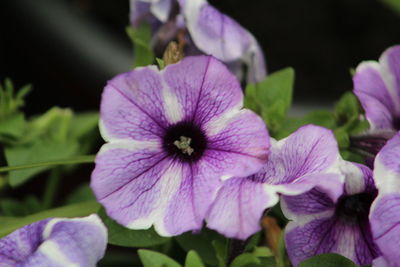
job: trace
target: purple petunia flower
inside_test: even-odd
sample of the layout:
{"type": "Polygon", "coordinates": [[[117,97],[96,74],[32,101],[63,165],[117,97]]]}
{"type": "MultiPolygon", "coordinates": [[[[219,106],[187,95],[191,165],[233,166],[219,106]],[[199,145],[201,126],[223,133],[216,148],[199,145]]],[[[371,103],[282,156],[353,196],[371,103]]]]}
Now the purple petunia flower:
{"type": "Polygon", "coordinates": [[[382,251],[383,257],[375,262],[373,266],[380,267],[396,267],[400,266],[400,255],[399,251],[400,243],[400,159],[400,134],[397,134],[390,140],[387,143],[376,157],[373,171],[374,177],[379,193],[377,198],[371,208],[370,218],[373,235],[376,243],[382,251]]]}
{"type": "Polygon", "coordinates": [[[266,162],[269,150],[269,137],[264,122],[254,113],[249,110],[242,109],[243,95],[238,81],[221,62],[210,56],[187,57],[177,64],[169,65],[160,72],[155,66],[139,68],[120,75],[111,80],[105,88],[102,96],[101,111],[101,133],[106,141],[96,158],[96,167],[92,174],[91,186],[99,202],[105,207],[107,214],[121,224],[132,229],[146,229],[154,225],[157,232],[165,236],[176,235],[189,230],[200,229],[207,210],[214,199],[222,179],[237,176],[246,176],[258,171],[266,162]]]}
{"type": "Polygon", "coordinates": [[[379,62],[373,61],[365,61],[358,65],[356,72],[353,78],[354,88],[354,92],[360,101],[365,111],[365,115],[371,125],[371,129],[367,132],[352,138],[352,145],[374,156],[396,132],[400,130],[400,46],[393,46],[385,51],[380,57],[379,62]]]}
{"type": "Polygon", "coordinates": [[[184,0],[131,0],[131,12],[130,19],[133,27],[137,27],[142,21],[146,21],[152,25],[154,33],[153,40],[153,45],[156,51],[161,50],[166,47],[167,43],[176,38],[179,32],[185,33],[186,41],[189,47],[185,51],[187,55],[195,55],[201,53],[211,55],[227,64],[231,70],[241,78],[243,71],[243,65],[247,66],[247,81],[252,83],[262,81],[266,75],[266,70],[263,52],[253,35],[231,18],[223,14],[211,5],[205,0],[192,0],[188,1],[184,0]]]}
{"type": "Polygon", "coordinates": [[[260,220],[265,209],[272,207],[279,201],[279,194],[290,195],[297,195],[310,190],[315,187],[329,190],[334,197],[341,193],[343,181],[337,168],[340,158],[336,141],[331,131],[321,127],[307,124],[285,139],[273,143],[268,161],[259,172],[245,178],[233,178],[225,182],[223,186],[219,191],[216,199],[211,208],[206,220],[208,227],[216,230],[228,237],[238,238],[243,240],[260,230],[260,220]]]}
{"type": "Polygon", "coordinates": [[[379,256],[380,252],[373,240],[370,226],[370,222],[368,218],[371,204],[375,198],[377,193],[372,176],[371,170],[364,165],[347,162],[343,162],[341,169],[345,175],[345,181],[341,194],[333,194],[325,188],[316,188],[304,194],[296,196],[287,196],[282,198],[282,210],[286,217],[292,221],[286,226],[285,235],[286,245],[289,257],[293,265],[296,266],[302,261],[308,258],[319,254],[328,253],[335,253],[340,254],[352,260],[358,265],[367,265],[371,264],[373,260],[379,256]]]}
{"type": "Polygon", "coordinates": [[[0,240],[0,262],[2,267],[12,266],[29,267],[51,267],[55,266],[59,267],[66,266],[86,267],[95,266],[98,261],[104,256],[107,242],[107,230],[97,215],[92,215],[87,217],[70,219],[64,218],[59,218],[47,219],[33,223],[17,230],[0,240]]]}

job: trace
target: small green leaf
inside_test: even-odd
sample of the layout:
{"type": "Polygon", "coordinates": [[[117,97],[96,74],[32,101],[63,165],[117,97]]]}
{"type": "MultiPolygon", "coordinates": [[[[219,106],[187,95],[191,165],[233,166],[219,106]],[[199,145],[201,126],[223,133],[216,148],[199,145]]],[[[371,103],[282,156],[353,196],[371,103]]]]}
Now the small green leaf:
{"type": "Polygon", "coordinates": [[[291,68],[286,68],[269,75],[266,79],[256,84],[249,84],[246,88],[246,98],[245,102],[249,108],[253,107],[256,112],[260,111],[263,118],[266,122],[269,129],[273,132],[278,130],[290,107],[292,102],[292,98],[294,81],[294,70],[291,68]]]}
{"type": "Polygon", "coordinates": [[[115,245],[127,247],[148,247],[157,245],[162,244],[168,242],[171,238],[162,237],[157,234],[153,228],[146,230],[132,230],[125,227],[119,224],[106,215],[104,209],[101,209],[98,214],[102,219],[108,230],[108,243],[115,245]]]}
{"type": "Polygon", "coordinates": [[[257,233],[253,235],[246,241],[246,245],[244,249],[244,252],[249,252],[254,250],[259,243],[261,238],[261,232],[257,232],[257,233]]]}
{"type": "Polygon", "coordinates": [[[205,267],[205,266],[202,261],[198,254],[194,251],[193,250],[188,252],[185,262],[185,267],[205,267]]]}
{"type": "Polygon", "coordinates": [[[261,262],[256,256],[250,253],[243,253],[234,259],[231,264],[230,267],[255,267],[260,266],[261,262]]]}
{"type": "Polygon", "coordinates": [[[165,67],[165,63],[163,59],[157,58],[156,57],[156,61],[158,65],[160,70],[164,69],[165,67]]]}
{"type": "Polygon", "coordinates": [[[327,267],[356,267],[356,264],[355,264],[350,260],[340,255],[336,254],[322,254],[308,259],[304,261],[299,264],[299,267],[322,267],[320,266],[327,267]]]}
{"type": "Polygon", "coordinates": [[[78,217],[87,216],[93,213],[97,212],[100,206],[97,202],[93,201],[80,203],[47,210],[27,216],[23,217],[12,217],[12,219],[8,217],[6,220],[2,220],[0,216],[0,238],[5,236],[14,231],[24,226],[43,219],[54,217],[78,217]]]}
{"type": "Polygon", "coordinates": [[[215,254],[218,261],[218,266],[221,267],[226,267],[226,264],[228,255],[228,251],[229,241],[227,240],[214,240],[213,239],[212,244],[215,250],[215,254]]]}
{"type": "Polygon", "coordinates": [[[98,126],[99,116],[98,112],[85,112],[83,113],[75,113],[72,118],[70,124],[68,136],[72,139],[79,139],[89,134],[94,130],[97,130],[98,126]]]}
{"type": "Polygon", "coordinates": [[[77,203],[85,201],[93,200],[97,200],[96,199],[88,183],[84,183],[77,187],[67,198],[66,203],[69,204],[77,203]]]}
{"type": "Polygon", "coordinates": [[[188,232],[176,237],[175,238],[179,245],[186,251],[195,250],[207,266],[214,266],[218,265],[218,260],[216,256],[215,250],[212,244],[213,241],[217,240],[220,242],[226,242],[226,238],[214,231],[210,230],[204,227],[201,232],[197,234],[195,234],[188,232]]]}
{"type": "Polygon", "coordinates": [[[151,28],[149,24],[145,23],[141,23],[138,28],[127,27],[126,29],[127,33],[131,40],[134,46],[134,67],[145,66],[152,64],[154,60],[154,55],[152,51],[151,44],[151,28]]]}
{"type": "MultiPolygon", "coordinates": [[[[68,142],[44,141],[39,141],[32,144],[21,146],[9,147],[5,149],[5,155],[9,166],[19,165],[63,159],[68,158],[75,154],[79,147],[78,143],[72,141],[68,142]]],[[[20,186],[31,178],[40,173],[51,168],[50,166],[43,166],[34,168],[18,170],[10,172],[9,177],[9,182],[12,187],[20,186]]]]}
{"type": "Polygon", "coordinates": [[[26,123],[25,118],[23,113],[19,112],[17,112],[7,117],[2,120],[0,120],[0,142],[2,141],[12,139],[10,140],[15,140],[21,137],[24,133],[26,127],[26,123]]]}
{"type": "Polygon", "coordinates": [[[174,260],[165,255],[158,252],[148,250],[140,249],[139,248],[138,253],[144,267],[181,267],[181,265],[174,260]]]}

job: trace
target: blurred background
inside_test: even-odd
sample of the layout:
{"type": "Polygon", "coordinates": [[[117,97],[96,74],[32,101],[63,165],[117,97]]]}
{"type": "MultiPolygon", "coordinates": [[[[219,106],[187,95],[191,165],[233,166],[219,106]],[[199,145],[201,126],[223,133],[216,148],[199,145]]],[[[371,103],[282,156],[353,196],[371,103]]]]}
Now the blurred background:
{"type": "MultiPolygon", "coordinates": [[[[128,24],[129,0],[110,1],[101,0],[1,0],[0,5],[0,79],[10,77],[18,87],[30,82],[35,86],[27,100],[25,111],[29,114],[43,112],[53,106],[70,107],[76,110],[98,110],[100,95],[106,81],[118,73],[127,71],[132,64],[132,46],[124,30],[128,24]]],[[[298,107],[331,106],[341,93],[352,88],[350,72],[361,60],[376,59],[389,46],[400,43],[400,8],[393,8],[397,0],[296,0],[260,0],[256,1],[230,0],[212,0],[211,3],[223,12],[231,16],[256,36],[264,49],[269,73],[291,65],[296,71],[296,78],[294,102],[298,107]],[[392,6],[385,2],[393,2],[392,6]]]]}

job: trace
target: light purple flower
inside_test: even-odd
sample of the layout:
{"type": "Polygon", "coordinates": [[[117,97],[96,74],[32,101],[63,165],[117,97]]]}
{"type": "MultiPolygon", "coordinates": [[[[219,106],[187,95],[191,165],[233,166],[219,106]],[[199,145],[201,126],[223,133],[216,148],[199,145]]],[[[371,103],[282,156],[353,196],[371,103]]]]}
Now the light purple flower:
{"type": "Polygon", "coordinates": [[[365,61],[358,65],[356,72],[353,78],[354,88],[354,92],[360,101],[365,111],[366,117],[370,123],[372,129],[387,130],[394,130],[396,133],[400,128],[400,46],[393,46],[385,51],[380,57],[379,62],[373,61],[365,61]]]}
{"type": "Polygon", "coordinates": [[[186,54],[193,55],[200,53],[211,55],[227,64],[233,72],[241,78],[243,71],[243,65],[248,67],[246,80],[252,83],[262,81],[266,75],[266,70],[264,56],[258,43],[252,34],[238,24],[236,21],[220,12],[205,0],[192,0],[188,1],[184,0],[131,0],[131,24],[135,27],[142,21],[147,21],[152,25],[154,30],[153,45],[156,50],[163,50],[168,42],[176,38],[179,31],[186,32],[186,36],[188,47],[186,54]]]}
{"type": "Polygon", "coordinates": [[[165,236],[176,235],[186,231],[200,229],[207,211],[223,179],[235,176],[246,176],[256,172],[265,164],[269,151],[269,137],[264,122],[250,110],[242,109],[243,95],[238,81],[221,62],[210,56],[187,57],[177,64],[169,65],[160,72],[155,66],[139,68],[120,75],[111,80],[105,88],[102,96],[101,111],[101,134],[107,142],[101,149],[96,159],[96,166],[92,175],[91,186],[99,202],[106,208],[107,214],[121,224],[132,229],[146,229],[154,225],[157,232],[165,236]]]}
{"type": "Polygon", "coordinates": [[[373,235],[376,243],[382,251],[383,258],[376,262],[373,266],[381,267],[385,266],[396,267],[400,266],[400,255],[399,251],[400,243],[400,134],[397,134],[390,140],[387,143],[376,157],[373,172],[376,185],[379,191],[378,196],[371,208],[370,218],[373,235]]]}
{"type": "Polygon", "coordinates": [[[315,188],[304,194],[296,196],[286,196],[282,198],[282,210],[286,217],[292,221],[286,226],[285,235],[285,241],[289,257],[293,265],[296,266],[301,262],[312,256],[325,253],[335,253],[340,254],[352,260],[358,265],[369,265],[376,258],[380,255],[379,249],[373,240],[368,216],[371,204],[375,198],[377,193],[372,176],[371,170],[367,167],[363,165],[343,161],[340,168],[345,175],[345,182],[343,186],[341,194],[332,194],[332,190],[327,191],[327,188],[315,188]]]}
{"type": "Polygon", "coordinates": [[[13,266],[26,267],[57,267],[68,266],[85,267],[96,266],[96,264],[104,255],[107,242],[107,230],[97,215],[92,215],[87,217],[70,219],[64,218],[59,218],[47,219],[33,223],[17,230],[0,240],[0,265],[3,267],[13,266]]]}
{"type": "Polygon", "coordinates": [[[337,168],[340,158],[336,141],[331,131],[322,127],[311,125],[302,127],[287,138],[273,143],[269,160],[259,172],[245,178],[234,178],[227,180],[219,191],[216,199],[206,219],[208,227],[216,230],[228,237],[245,239],[260,230],[260,220],[265,209],[272,207],[279,201],[279,194],[290,195],[295,195],[303,193],[315,187],[328,189],[334,197],[341,193],[342,187],[342,178],[337,168]]]}
{"type": "Polygon", "coordinates": [[[359,150],[368,154],[373,158],[385,144],[396,132],[400,130],[400,46],[394,46],[387,49],[380,57],[379,62],[373,61],[366,61],[359,64],[353,78],[354,88],[354,92],[361,103],[365,111],[365,115],[371,126],[370,130],[357,136],[351,138],[352,146],[359,150]]]}

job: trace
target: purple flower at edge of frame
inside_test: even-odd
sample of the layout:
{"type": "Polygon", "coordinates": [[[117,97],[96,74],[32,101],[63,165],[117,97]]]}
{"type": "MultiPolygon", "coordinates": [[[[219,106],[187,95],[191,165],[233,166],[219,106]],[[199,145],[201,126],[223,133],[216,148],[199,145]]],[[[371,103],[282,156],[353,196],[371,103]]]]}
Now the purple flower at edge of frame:
{"type": "Polygon", "coordinates": [[[365,111],[365,114],[371,126],[371,130],[391,131],[396,132],[400,129],[400,45],[388,48],[380,57],[379,62],[373,61],[366,61],[359,64],[353,77],[354,91],[365,111]]]}
{"type": "Polygon", "coordinates": [[[261,81],[266,77],[266,69],[264,55],[260,46],[253,35],[234,20],[218,11],[205,0],[158,0],[154,1],[144,0],[131,0],[131,10],[130,19],[132,27],[137,27],[141,22],[146,21],[152,25],[153,31],[153,46],[157,52],[159,47],[164,48],[172,40],[176,38],[179,31],[185,32],[186,42],[189,47],[185,51],[188,56],[195,55],[201,53],[214,56],[223,62],[241,79],[243,75],[243,67],[247,66],[247,75],[246,79],[248,83],[253,83],[261,81]]]}
{"type": "Polygon", "coordinates": [[[319,254],[330,253],[340,254],[350,259],[358,265],[370,265],[374,259],[381,255],[378,246],[374,243],[371,231],[371,224],[368,217],[371,205],[377,194],[372,176],[372,172],[367,166],[343,161],[340,168],[345,175],[345,182],[343,186],[342,194],[332,197],[331,193],[323,188],[315,188],[308,192],[297,196],[284,196],[281,203],[282,211],[291,222],[285,228],[285,241],[289,257],[294,267],[304,260],[319,254]]]}
{"type": "Polygon", "coordinates": [[[373,235],[376,243],[382,251],[383,257],[373,265],[376,267],[400,267],[400,256],[399,252],[400,242],[400,158],[400,135],[399,133],[390,140],[387,143],[378,154],[375,159],[373,173],[375,182],[379,192],[378,196],[371,208],[370,218],[373,235]]]}
{"type": "Polygon", "coordinates": [[[330,191],[332,195],[336,196],[342,192],[343,177],[337,168],[340,158],[337,144],[332,131],[319,126],[307,125],[300,128],[288,137],[277,142],[272,143],[270,156],[267,162],[259,172],[244,178],[235,177],[225,182],[215,200],[206,219],[208,227],[214,229],[228,237],[244,240],[256,232],[260,230],[260,220],[265,210],[275,205],[279,200],[279,194],[288,195],[295,195],[303,193],[315,188],[323,188],[330,191]]]}
{"type": "Polygon", "coordinates": [[[94,267],[99,260],[103,257],[106,249],[107,241],[107,229],[97,215],[94,214],[90,216],[82,218],[55,218],[42,220],[23,227],[13,232],[0,240],[0,262],[2,267],[14,266],[25,267],[51,267],[55,266],[60,267],[64,266],[89,267],[94,267]]]}
{"type": "Polygon", "coordinates": [[[143,67],[120,75],[109,81],[102,95],[100,124],[102,136],[107,142],[101,149],[96,158],[96,167],[92,174],[91,186],[99,202],[105,207],[107,214],[121,224],[132,229],[146,229],[154,225],[157,232],[164,236],[177,235],[186,231],[201,229],[206,214],[224,178],[247,176],[260,170],[267,160],[269,152],[269,136],[264,121],[253,112],[243,108],[243,94],[238,80],[222,63],[210,56],[187,57],[187,58],[160,71],[155,66],[143,67]]]}

